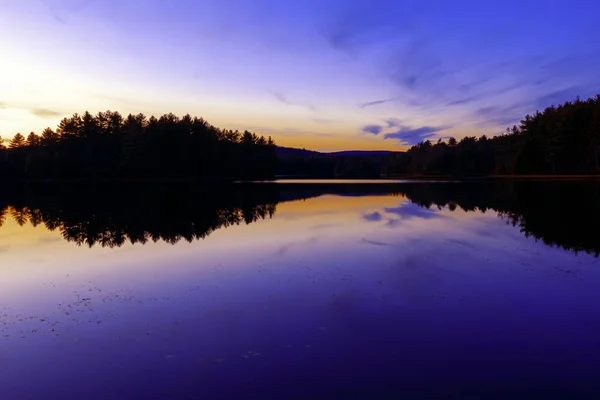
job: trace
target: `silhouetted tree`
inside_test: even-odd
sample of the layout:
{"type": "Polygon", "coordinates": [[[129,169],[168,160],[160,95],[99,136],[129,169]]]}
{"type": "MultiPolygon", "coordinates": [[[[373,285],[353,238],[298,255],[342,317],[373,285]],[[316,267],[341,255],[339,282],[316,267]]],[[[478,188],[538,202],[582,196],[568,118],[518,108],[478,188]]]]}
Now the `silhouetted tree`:
{"type": "Polygon", "coordinates": [[[38,146],[40,143],[40,137],[33,132],[31,132],[28,136],[26,140],[27,146],[38,146]]]}
{"type": "Polygon", "coordinates": [[[433,174],[469,176],[473,175],[504,174],[594,174],[600,173],[600,95],[585,101],[579,99],[556,106],[551,106],[532,115],[526,115],[519,125],[507,128],[505,134],[490,138],[483,136],[479,138],[467,137],[458,142],[451,137],[446,145],[439,141],[433,146],[426,141],[413,146],[402,156],[389,159],[385,170],[394,174],[433,174]]]}
{"type": "Polygon", "coordinates": [[[20,148],[26,146],[27,143],[25,138],[22,134],[18,133],[17,133],[10,142],[9,147],[12,148],[20,148]]]}
{"type": "Polygon", "coordinates": [[[40,144],[43,146],[54,146],[58,144],[59,140],[59,135],[50,128],[49,127],[45,129],[42,132],[40,139],[40,144]]]}
{"type": "Polygon", "coordinates": [[[274,142],[246,130],[242,136],[237,132],[222,130],[211,125],[203,119],[186,114],[181,119],[172,113],[148,118],[144,114],[128,115],[125,119],[119,112],[105,111],[93,115],[87,111],[61,120],[56,132],[47,127],[39,137],[32,132],[26,140],[19,133],[10,143],[11,150],[28,145],[26,149],[10,153],[6,159],[0,162],[0,175],[14,179],[69,179],[98,180],[131,179],[197,180],[216,179],[220,180],[270,178],[274,176],[277,163],[274,142]]]}

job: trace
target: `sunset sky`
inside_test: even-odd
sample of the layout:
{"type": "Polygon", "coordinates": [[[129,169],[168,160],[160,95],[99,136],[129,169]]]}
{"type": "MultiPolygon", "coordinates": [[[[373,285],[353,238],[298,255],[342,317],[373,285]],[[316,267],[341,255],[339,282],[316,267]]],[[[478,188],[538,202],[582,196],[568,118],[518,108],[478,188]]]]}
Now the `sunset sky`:
{"type": "Polygon", "coordinates": [[[250,130],[272,136],[281,145],[329,151],[345,149],[401,149],[426,138],[488,134],[500,133],[528,113],[581,96],[585,98],[600,93],[600,3],[596,0],[506,0],[502,1],[450,0],[253,0],[0,0],[0,134],[5,140],[17,133],[40,132],[46,125],[55,128],[60,119],[75,112],[111,110],[158,115],[169,112],[201,116],[219,127],[250,130]]]}

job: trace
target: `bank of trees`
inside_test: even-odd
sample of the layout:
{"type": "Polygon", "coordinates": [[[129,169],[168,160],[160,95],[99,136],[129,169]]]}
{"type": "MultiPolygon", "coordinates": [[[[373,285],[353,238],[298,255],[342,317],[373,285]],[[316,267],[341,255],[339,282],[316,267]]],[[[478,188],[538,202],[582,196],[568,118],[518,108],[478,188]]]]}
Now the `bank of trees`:
{"type": "Polygon", "coordinates": [[[489,138],[485,136],[478,137],[466,137],[458,141],[452,138],[435,142],[425,141],[413,146],[404,154],[390,156],[382,173],[391,175],[412,174],[431,174],[469,176],[475,175],[508,174],[600,174],[600,95],[584,101],[578,98],[558,106],[551,106],[532,115],[527,115],[519,124],[507,129],[505,134],[489,138]]]}
{"type": "Polygon", "coordinates": [[[88,112],[61,120],[56,130],[47,127],[39,136],[32,132],[26,137],[19,133],[0,149],[0,175],[4,178],[17,179],[113,180],[117,179],[148,180],[260,179],[274,177],[277,161],[274,140],[246,131],[242,132],[217,128],[202,118],[193,117],[188,114],[180,118],[173,114],[166,114],[158,118],[141,114],[124,116],[117,112],[107,111],[93,115],[88,112]]]}

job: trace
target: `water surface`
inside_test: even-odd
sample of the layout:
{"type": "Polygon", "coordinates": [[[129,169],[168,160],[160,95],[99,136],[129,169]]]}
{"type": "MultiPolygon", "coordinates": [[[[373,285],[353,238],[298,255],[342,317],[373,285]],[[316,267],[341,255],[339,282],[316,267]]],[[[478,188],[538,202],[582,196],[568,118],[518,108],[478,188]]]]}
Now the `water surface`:
{"type": "Polygon", "coordinates": [[[493,183],[329,183],[239,184],[227,187],[95,188],[13,188],[0,196],[2,211],[0,234],[0,399],[266,398],[599,398],[600,324],[599,206],[598,183],[497,182],[493,183]]]}

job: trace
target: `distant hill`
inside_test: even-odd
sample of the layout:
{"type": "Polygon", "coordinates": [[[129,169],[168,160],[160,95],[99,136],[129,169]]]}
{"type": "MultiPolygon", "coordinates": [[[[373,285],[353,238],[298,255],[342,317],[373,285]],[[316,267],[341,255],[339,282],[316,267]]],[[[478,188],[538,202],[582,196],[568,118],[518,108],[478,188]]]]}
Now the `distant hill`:
{"type": "Polygon", "coordinates": [[[400,151],[378,150],[349,150],[347,151],[342,151],[327,153],[322,153],[324,154],[334,156],[377,156],[386,155],[394,153],[404,153],[400,151]]]}
{"type": "Polygon", "coordinates": [[[282,147],[276,147],[276,153],[278,161],[277,175],[281,177],[326,178],[337,178],[341,177],[356,178],[379,178],[390,160],[389,155],[404,153],[381,150],[352,150],[327,153],[303,149],[282,147]]]}
{"type": "Polygon", "coordinates": [[[321,156],[329,156],[333,157],[344,156],[382,156],[394,153],[404,153],[400,151],[376,150],[352,150],[333,152],[327,153],[303,149],[286,147],[277,146],[276,151],[278,158],[300,157],[321,156]]]}
{"type": "Polygon", "coordinates": [[[278,158],[300,157],[320,155],[323,154],[318,152],[304,149],[284,147],[278,146],[276,148],[276,154],[278,158]]]}

